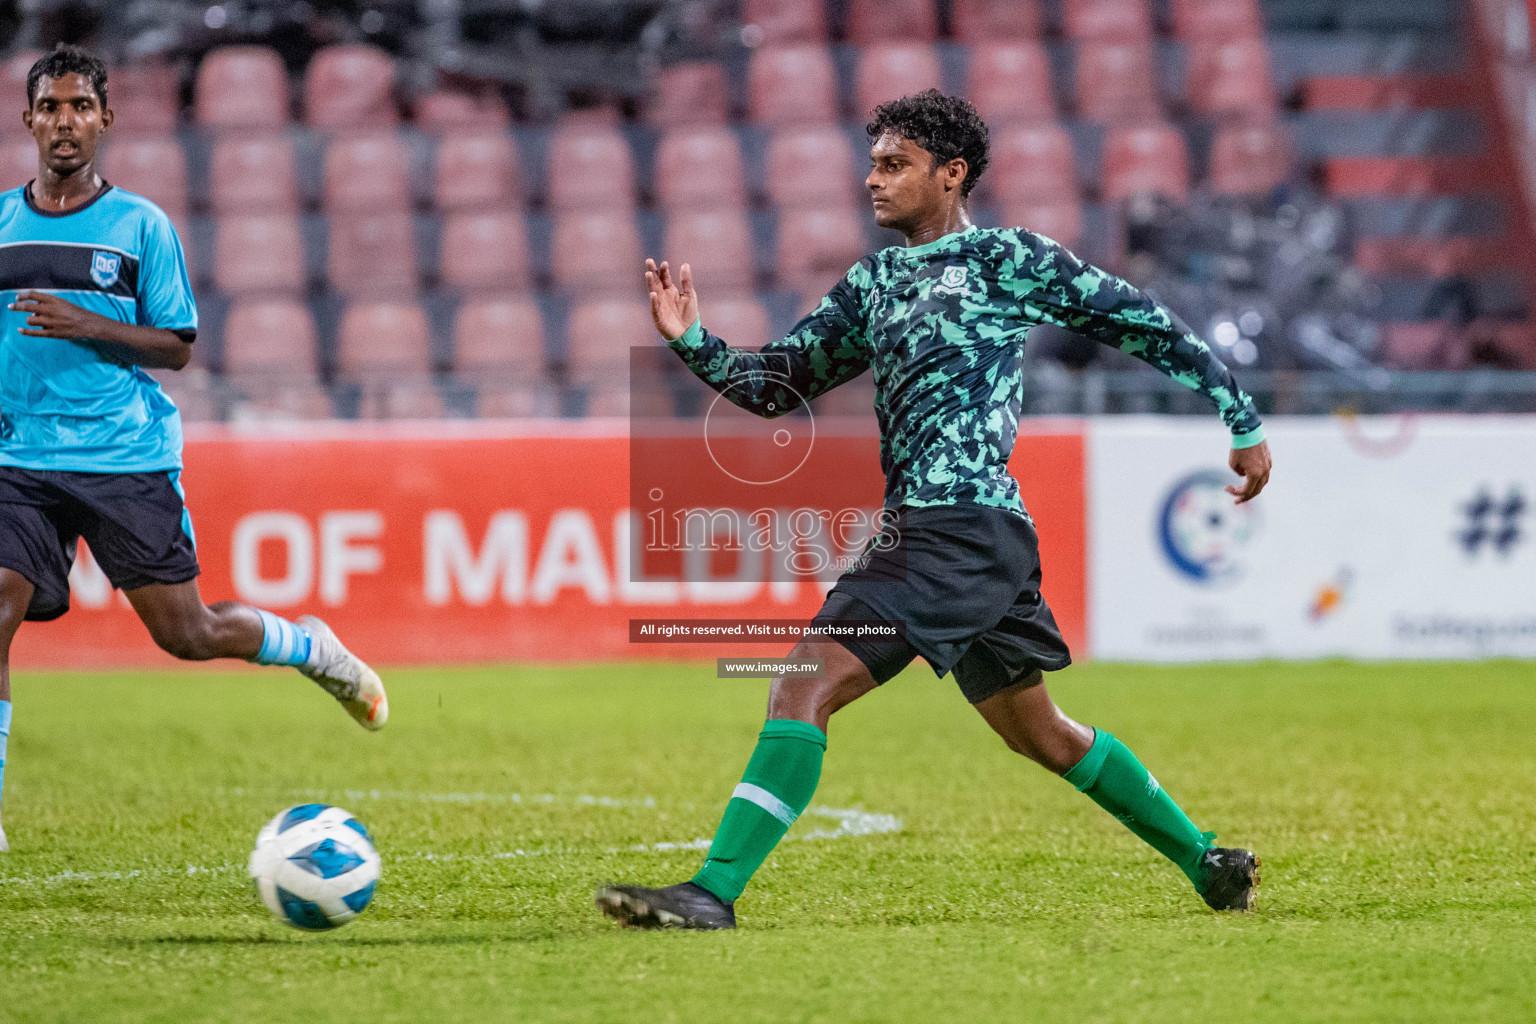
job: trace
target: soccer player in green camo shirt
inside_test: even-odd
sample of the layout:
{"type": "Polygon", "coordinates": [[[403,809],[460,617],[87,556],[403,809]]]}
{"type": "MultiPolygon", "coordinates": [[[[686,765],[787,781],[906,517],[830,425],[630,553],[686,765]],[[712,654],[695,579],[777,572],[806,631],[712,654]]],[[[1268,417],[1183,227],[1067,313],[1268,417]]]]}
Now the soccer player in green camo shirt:
{"type": "Polygon", "coordinates": [[[688,265],[645,264],[655,326],[694,373],[738,405],[766,417],[778,416],[870,369],[874,377],[888,520],[852,568],[838,579],[814,623],[890,619],[906,626],[901,641],[805,640],[790,655],[824,662],[823,677],[773,679],[766,725],[696,877],[662,889],[610,884],[596,894],[599,908],[629,925],[734,928],[734,900],[811,798],[819,778],[828,720],[833,713],[894,676],[920,654],[940,676],[952,672],[962,692],[1011,749],[1060,774],[1178,866],[1214,910],[1248,910],[1259,881],[1259,859],[1247,850],[1221,848],[1194,824],[1125,745],[1107,732],[1076,723],[1055,706],[1043,684],[1043,672],[1065,668],[1071,658],[1041,593],[1036,535],[1007,466],[1019,426],[1024,336],[1035,323],[1057,324],[1133,354],[1212,400],[1231,433],[1230,465],[1244,480],[1227,488],[1239,504],[1260,494],[1272,462],[1253,403],[1218,358],[1171,311],[1044,237],[1019,228],[979,229],[970,223],[965,202],[988,161],[988,129],[968,102],[932,90],[880,106],[869,125],[872,168],[866,180],[877,224],[900,231],[908,242],[861,259],[786,339],[756,352],[735,349],[706,330],[688,265]]]}

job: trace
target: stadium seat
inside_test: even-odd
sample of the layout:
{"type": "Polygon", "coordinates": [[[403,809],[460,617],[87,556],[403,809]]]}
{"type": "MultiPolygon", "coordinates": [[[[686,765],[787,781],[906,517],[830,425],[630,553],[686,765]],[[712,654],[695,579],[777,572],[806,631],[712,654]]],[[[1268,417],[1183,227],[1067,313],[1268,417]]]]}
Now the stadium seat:
{"type": "Polygon", "coordinates": [[[655,75],[652,92],[646,107],[646,120],[658,128],[677,128],[683,126],[720,126],[729,122],[728,100],[729,94],[723,67],[715,62],[694,61],[666,66],[655,75]]]}
{"type": "Polygon", "coordinates": [[[668,132],[658,145],[655,156],[655,191],[662,206],[671,209],[700,210],[718,208],[741,208],[746,202],[742,152],[736,133],[730,129],[702,127],[668,132]]]}
{"type": "Polygon", "coordinates": [[[1217,132],[1212,145],[1210,180],[1216,194],[1235,195],[1266,193],[1285,182],[1291,172],[1292,154],[1283,125],[1277,122],[1257,122],[1244,125],[1229,126],[1217,132]]]}
{"type": "Polygon", "coordinates": [[[101,176],[113,185],[148,198],[172,217],[184,216],[189,207],[187,188],[187,162],[181,146],[171,138],[124,138],[113,142],[105,149],[101,162],[101,176]]]}
{"type": "Polygon", "coordinates": [[[38,165],[38,153],[35,141],[29,136],[24,136],[19,139],[5,142],[0,150],[0,190],[6,190],[27,184],[36,176],[38,165]]]}
{"type": "Polygon", "coordinates": [[[179,83],[176,72],[169,66],[158,63],[146,63],[111,69],[109,76],[109,104],[115,116],[111,132],[118,137],[164,138],[175,133],[180,112],[179,83]]]}
{"type": "Polygon", "coordinates": [[[1031,200],[1011,200],[1004,203],[1001,209],[1003,226],[1021,227],[1056,241],[1071,250],[1082,242],[1084,231],[1084,213],[1081,204],[1073,197],[1052,199],[1031,200]]]}
{"type": "Polygon", "coordinates": [[[454,323],[454,369],[459,372],[502,377],[536,379],[543,373],[545,360],[543,315],[537,303],[527,297],[498,296],[466,301],[460,305],[454,323]]]}
{"type": "Polygon", "coordinates": [[[286,70],[278,53],[270,48],[255,46],[228,46],[210,51],[204,58],[197,72],[194,89],[194,111],[199,126],[211,129],[241,131],[278,129],[290,120],[289,84],[286,70]]]}
{"type": "Polygon", "coordinates": [[[591,127],[562,127],[554,132],[549,142],[547,174],[549,205],[557,212],[586,212],[596,210],[628,210],[634,208],[636,191],[633,155],[624,135],[615,128],[591,127]]]}
{"type": "Polygon", "coordinates": [[[448,135],[438,143],[435,161],[435,199],[437,207],[449,211],[494,210],[518,207],[522,202],[521,171],[517,150],[510,136],[502,131],[467,131],[448,135]]]}
{"type": "Polygon", "coordinates": [[[1080,116],[1093,121],[1106,122],[1144,120],[1160,113],[1154,57],[1150,44],[1143,42],[1116,42],[1088,41],[1078,45],[1076,52],[1075,81],[1076,106],[1080,116]]]}
{"type": "Polygon", "coordinates": [[[0,139],[9,139],[17,137],[30,138],[18,113],[26,108],[26,80],[32,66],[44,54],[39,50],[28,49],[17,52],[5,60],[0,75],[0,89],[4,89],[4,101],[14,113],[12,117],[0,117],[0,139]]]}
{"type": "Polygon", "coordinates": [[[867,252],[863,218],[850,208],[800,209],[784,210],[779,219],[777,253],[777,270],[781,287],[802,292],[802,305],[809,297],[822,295],[867,252]]]}
{"type": "Polygon", "coordinates": [[[774,132],[767,146],[765,180],[766,192],[770,201],[782,208],[848,206],[867,198],[862,183],[866,173],[860,169],[848,137],[839,127],[785,128],[774,132]]]}
{"type": "Polygon", "coordinates": [[[336,370],[351,377],[396,376],[428,373],[432,367],[431,333],[425,311],[413,301],[392,298],[355,302],[347,306],[338,331],[336,370]]]}
{"type": "Polygon", "coordinates": [[[1071,137],[1058,123],[1004,127],[993,136],[990,163],[979,184],[982,193],[996,201],[1016,200],[1034,203],[1075,199],[1077,191],[1074,148],[1071,137]]]}
{"type": "Polygon", "coordinates": [[[492,93],[473,94],[463,91],[439,90],[420,98],[414,105],[413,120],[417,127],[430,134],[443,135],[453,132],[481,133],[504,130],[511,124],[511,116],[504,102],[492,93]]]}
{"type": "Polygon", "coordinates": [[[1197,41],[1188,46],[1188,74],[1186,95],[1191,109],[1202,114],[1262,114],[1274,111],[1276,103],[1268,65],[1268,48],[1260,37],[1217,42],[1197,41]]]}
{"type": "Polygon", "coordinates": [[[283,135],[223,138],[214,144],[210,159],[210,202],[217,214],[253,213],[298,214],[300,203],[292,141],[283,135]]]}
{"type": "Polygon", "coordinates": [[[754,26],[761,35],[754,45],[776,45],[792,43],[824,43],[828,37],[823,0],[743,0],[741,18],[744,25],[754,26]]]}
{"type": "Polygon", "coordinates": [[[440,275],[443,285],[468,290],[494,290],[502,292],[522,292],[531,287],[527,236],[523,216],[515,211],[454,213],[446,219],[441,238],[440,275]]]}
{"type": "Polygon", "coordinates": [[[335,131],[392,127],[399,121],[393,93],[395,69],[393,59],[383,50],[360,44],[343,44],[323,48],[314,55],[307,68],[304,83],[305,120],[313,128],[335,131]]]}
{"type": "Polygon", "coordinates": [[[627,379],[631,347],[658,345],[659,339],[646,301],[623,299],[608,299],[584,303],[575,307],[570,315],[567,332],[566,363],[572,382],[586,384],[601,379],[627,379]]]}
{"type": "Polygon", "coordinates": [[[764,47],[753,54],[748,69],[748,95],[751,120],[774,127],[796,125],[828,125],[838,122],[838,89],[836,73],[828,50],[818,46],[764,47]]]}
{"type": "Polygon", "coordinates": [[[562,214],[555,218],[551,251],[551,270],[556,285],[579,295],[602,293],[625,295],[638,294],[643,288],[643,259],[641,241],[632,215],[625,213],[562,214]]]}
{"type": "Polygon", "coordinates": [[[887,43],[868,46],[861,51],[856,69],[854,95],[856,118],[862,122],[881,103],[918,93],[931,88],[942,88],[942,70],[937,54],[931,45],[919,43],[887,43]]]}
{"type": "Polygon", "coordinates": [[[294,216],[268,214],[225,217],[218,221],[214,248],[213,277],[216,287],[222,292],[237,296],[255,293],[282,293],[302,295],[307,286],[303,241],[298,220],[294,216]]]}
{"type": "Polygon", "coordinates": [[[773,339],[768,315],[762,303],[751,297],[710,299],[705,310],[704,326],[712,333],[720,337],[736,348],[759,349],[773,339]]]}
{"type": "Polygon", "coordinates": [[[991,126],[1010,121],[1054,121],[1056,110],[1050,59],[1043,45],[1030,41],[989,41],[975,43],[971,48],[966,94],[981,115],[991,126]]]}
{"type": "Polygon", "coordinates": [[[325,390],[314,381],[290,381],[257,375],[228,378],[227,383],[234,396],[230,405],[229,419],[235,421],[313,421],[332,419],[334,414],[330,400],[325,390]]]}
{"type": "Polygon", "coordinates": [[[1186,199],[1189,185],[1189,161],[1186,139],[1175,127],[1163,123],[1149,123],[1144,125],[1124,126],[1109,131],[1105,145],[1103,188],[1106,201],[1119,201],[1140,193],[1157,193],[1179,201],[1186,199]]]}
{"type": "Polygon", "coordinates": [[[717,210],[702,212],[673,211],[668,218],[662,252],[675,269],[686,263],[691,265],[697,288],[704,295],[733,294],[751,290],[754,276],[752,235],[745,213],[739,210],[717,210]]]}
{"type": "Polygon", "coordinates": [[[405,146],[393,133],[369,132],[344,135],[333,140],[325,151],[322,190],[322,204],[329,213],[353,213],[407,210],[411,208],[410,159],[405,146]]]}
{"type": "Polygon", "coordinates": [[[972,45],[996,41],[1035,40],[1041,35],[1041,18],[1037,0],[953,0],[951,17],[954,36],[959,41],[972,45]]]}
{"type": "Polygon", "coordinates": [[[1152,38],[1152,21],[1146,0],[1064,0],[1064,28],[1067,35],[1077,40],[1130,41],[1146,41],[1152,38]]]}
{"type": "Polygon", "coordinates": [[[1172,18],[1174,35],[1185,40],[1221,40],[1243,38],[1262,38],[1264,27],[1257,0],[1172,0],[1172,18]]]}
{"type": "Polygon", "coordinates": [[[224,322],[223,367],[225,374],[295,379],[313,379],[319,372],[317,332],[314,319],[306,305],[297,299],[271,297],[241,300],[234,303],[224,322]]]}
{"type": "Polygon", "coordinates": [[[376,214],[340,214],[329,217],[328,280],[335,291],[348,294],[414,294],[417,283],[417,262],[413,227],[410,215],[403,212],[376,214]]]}
{"type": "Polygon", "coordinates": [[[446,411],[441,394],[436,390],[430,377],[420,376],[403,378],[387,377],[363,380],[360,392],[357,413],[359,420],[403,420],[436,419],[443,417],[446,411]]]}
{"type": "Polygon", "coordinates": [[[893,41],[932,41],[937,33],[937,14],[933,0],[850,0],[846,34],[848,41],[857,45],[893,41]]]}

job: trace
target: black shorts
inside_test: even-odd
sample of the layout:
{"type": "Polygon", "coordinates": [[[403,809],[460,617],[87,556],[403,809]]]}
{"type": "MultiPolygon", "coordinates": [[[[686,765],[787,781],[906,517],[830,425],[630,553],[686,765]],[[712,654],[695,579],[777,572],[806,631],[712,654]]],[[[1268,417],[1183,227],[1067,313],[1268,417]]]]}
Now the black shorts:
{"type": "Polygon", "coordinates": [[[151,584],[178,584],[195,578],[199,572],[191,524],[179,486],[179,471],[114,474],[35,470],[0,465],[0,568],[12,569],[26,578],[35,588],[25,619],[40,622],[61,616],[69,609],[69,575],[81,536],[113,587],[128,591],[151,584]]]}
{"type": "Polygon", "coordinates": [[[897,641],[837,639],[867,666],[877,683],[885,683],[921,654],[940,677],[952,671],[963,694],[972,703],[979,703],[1040,671],[1056,671],[1070,664],[1070,652],[1040,591],[1041,575],[1036,531],[1027,519],[1008,510],[976,505],[897,509],[856,562],[835,584],[813,623],[877,619],[905,623],[905,638],[897,641]]]}

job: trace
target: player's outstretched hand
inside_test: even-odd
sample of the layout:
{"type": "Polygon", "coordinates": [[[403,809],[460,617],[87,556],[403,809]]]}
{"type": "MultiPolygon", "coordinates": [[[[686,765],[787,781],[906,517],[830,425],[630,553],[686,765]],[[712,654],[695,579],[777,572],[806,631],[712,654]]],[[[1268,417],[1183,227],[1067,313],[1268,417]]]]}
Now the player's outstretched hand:
{"type": "Polygon", "coordinates": [[[100,334],[106,318],[67,301],[54,294],[35,291],[22,291],[8,307],[12,310],[29,314],[25,327],[18,328],[19,333],[30,336],[66,339],[88,338],[100,334]]]}
{"type": "Polygon", "coordinates": [[[675,282],[668,263],[647,259],[645,277],[650,296],[650,305],[654,323],[663,337],[670,341],[680,337],[698,318],[698,301],[694,290],[690,265],[683,263],[675,282]]]}
{"type": "Polygon", "coordinates": [[[1272,469],[1272,459],[1266,441],[1251,447],[1231,450],[1229,464],[1233,471],[1245,478],[1241,485],[1228,485],[1225,490],[1236,497],[1236,504],[1242,504],[1258,496],[1267,483],[1272,469]]]}

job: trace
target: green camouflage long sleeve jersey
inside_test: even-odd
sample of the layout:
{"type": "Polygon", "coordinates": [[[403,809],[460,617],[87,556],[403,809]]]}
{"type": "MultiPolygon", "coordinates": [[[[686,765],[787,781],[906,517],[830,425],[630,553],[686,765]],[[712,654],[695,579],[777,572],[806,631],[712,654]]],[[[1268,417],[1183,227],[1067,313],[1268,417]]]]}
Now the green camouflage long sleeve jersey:
{"type": "Polygon", "coordinates": [[[1023,229],[970,228],[915,247],[890,247],[861,260],[786,338],[755,351],[734,349],[697,323],[670,344],[695,374],[740,407],[767,417],[781,415],[872,368],[887,508],[975,503],[1025,513],[1016,482],[1006,468],[1016,439],[1022,401],[1024,340],[1031,326],[1048,322],[1100,341],[1139,358],[1214,401],[1238,448],[1258,444],[1264,435],[1251,398],[1240,389],[1229,370],[1177,316],[1124,281],[1084,262],[1055,242],[1023,229]]]}

